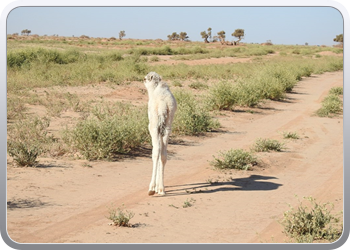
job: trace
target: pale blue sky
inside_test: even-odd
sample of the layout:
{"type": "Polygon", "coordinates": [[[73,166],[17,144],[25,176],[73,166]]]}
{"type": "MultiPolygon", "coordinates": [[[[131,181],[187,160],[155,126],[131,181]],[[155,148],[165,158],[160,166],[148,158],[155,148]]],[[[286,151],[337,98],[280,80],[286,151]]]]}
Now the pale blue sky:
{"type": "Polygon", "coordinates": [[[333,40],[335,36],[343,33],[343,21],[341,13],[332,7],[18,7],[9,13],[7,21],[7,34],[19,33],[25,29],[31,30],[32,34],[44,35],[75,36],[86,35],[92,37],[118,37],[119,31],[125,30],[126,38],[147,39],[167,39],[167,35],[173,32],[187,32],[190,40],[195,41],[202,41],[200,33],[211,26],[213,35],[222,30],[226,31],[226,39],[231,41],[236,39],[230,35],[238,28],[245,30],[245,37],[242,41],[248,43],[262,43],[270,40],[275,44],[297,44],[302,45],[306,42],[310,45],[331,45],[336,44],[333,40]]]}

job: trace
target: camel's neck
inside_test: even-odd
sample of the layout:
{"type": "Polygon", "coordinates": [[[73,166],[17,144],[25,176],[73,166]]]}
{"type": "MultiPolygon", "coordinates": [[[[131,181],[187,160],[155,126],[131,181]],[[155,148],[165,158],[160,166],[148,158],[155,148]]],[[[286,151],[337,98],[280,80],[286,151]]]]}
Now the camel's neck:
{"type": "Polygon", "coordinates": [[[149,98],[150,99],[152,99],[154,92],[157,86],[153,85],[149,86],[146,86],[149,98]]]}

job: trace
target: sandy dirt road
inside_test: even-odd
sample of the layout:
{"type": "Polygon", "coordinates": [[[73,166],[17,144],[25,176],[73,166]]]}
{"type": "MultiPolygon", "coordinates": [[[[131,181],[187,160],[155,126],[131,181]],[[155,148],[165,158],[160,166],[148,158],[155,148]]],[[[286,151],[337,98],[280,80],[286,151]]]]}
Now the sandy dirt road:
{"type": "Polygon", "coordinates": [[[333,202],[336,212],[343,210],[343,117],[329,118],[321,118],[313,115],[331,87],[343,85],[343,72],[333,72],[304,79],[296,86],[293,93],[287,94],[287,99],[281,103],[268,101],[260,108],[252,109],[256,112],[222,112],[218,118],[223,126],[222,131],[203,137],[188,137],[168,145],[169,158],[165,171],[166,196],[148,196],[147,191],[152,169],[150,151],[143,156],[116,162],[92,162],[84,165],[84,161],[41,159],[42,164],[35,169],[8,167],[8,201],[7,226],[9,235],[15,242],[26,243],[40,242],[91,243],[218,243],[283,242],[289,241],[282,232],[283,228],[278,222],[283,216],[283,212],[289,209],[288,204],[297,205],[298,201],[296,197],[311,196],[320,202],[333,202]],[[209,163],[218,152],[238,148],[249,149],[258,137],[277,139],[286,143],[286,148],[283,152],[257,153],[262,164],[251,171],[235,171],[219,172],[212,169],[209,163]],[[123,205],[136,214],[130,222],[135,226],[130,228],[119,228],[108,225],[108,208],[112,203],[115,207],[123,205]],[[282,135],[283,131],[297,132],[302,138],[296,140],[285,140],[282,135]],[[187,200],[192,206],[186,208],[182,207],[187,200]]]}

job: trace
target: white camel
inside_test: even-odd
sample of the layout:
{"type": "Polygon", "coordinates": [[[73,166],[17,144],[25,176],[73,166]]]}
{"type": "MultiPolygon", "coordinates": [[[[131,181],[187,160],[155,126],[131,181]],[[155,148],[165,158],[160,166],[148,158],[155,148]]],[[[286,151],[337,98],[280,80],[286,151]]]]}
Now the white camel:
{"type": "Polygon", "coordinates": [[[171,128],[177,106],[176,100],[170,91],[166,83],[162,81],[161,76],[154,72],[150,72],[145,77],[144,83],[147,89],[149,97],[148,108],[149,130],[152,140],[152,145],[153,147],[152,152],[153,170],[148,195],[153,195],[156,193],[159,195],[165,195],[164,184],[164,168],[167,161],[167,150],[168,140],[171,132],[171,128]]]}

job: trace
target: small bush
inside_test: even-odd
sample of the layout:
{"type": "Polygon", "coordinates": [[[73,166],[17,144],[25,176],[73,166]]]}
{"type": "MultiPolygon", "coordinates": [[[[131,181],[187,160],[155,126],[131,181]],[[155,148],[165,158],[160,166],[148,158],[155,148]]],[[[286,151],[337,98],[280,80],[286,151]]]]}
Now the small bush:
{"type": "Polygon", "coordinates": [[[207,103],[209,107],[210,108],[214,110],[231,110],[236,104],[237,106],[237,98],[235,88],[233,84],[228,82],[219,82],[210,88],[209,91],[207,98],[207,103]]]}
{"type": "Polygon", "coordinates": [[[330,89],[329,94],[338,95],[343,95],[343,88],[341,87],[334,87],[330,89]]]}
{"type": "Polygon", "coordinates": [[[152,56],[151,58],[150,56],[150,61],[153,62],[158,62],[159,61],[159,57],[157,56],[152,56]]]}
{"type": "Polygon", "coordinates": [[[37,145],[20,141],[14,141],[10,140],[7,145],[7,149],[9,154],[17,164],[18,166],[25,167],[32,167],[36,165],[37,163],[36,159],[42,152],[40,145],[37,145]]]}
{"type": "Polygon", "coordinates": [[[250,83],[241,83],[239,82],[236,89],[236,101],[238,105],[251,107],[255,106],[259,104],[262,98],[261,98],[259,89],[254,86],[254,84],[250,83]]]}
{"type": "Polygon", "coordinates": [[[219,156],[217,159],[214,155],[214,160],[210,162],[211,165],[218,169],[232,169],[247,170],[251,168],[252,166],[257,164],[257,160],[255,156],[254,156],[250,153],[240,149],[232,150],[232,149],[226,152],[220,152],[219,156]]]}
{"type": "Polygon", "coordinates": [[[87,160],[106,159],[110,160],[122,155],[128,153],[141,147],[145,142],[149,142],[150,138],[148,130],[148,124],[147,111],[145,107],[141,108],[137,108],[126,104],[118,103],[112,106],[96,107],[92,112],[92,116],[80,122],[71,130],[67,129],[63,131],[63,140],[74,149],[80,152],[87,160]]]}
{"type": "Polygon", "coordinates": [[[126,210],[124,212],[124,204],[121,209],[120,207],[116,208],[116,209],[111,207],[108,209],[109,215],[105,217],[108,217],[106,218],[112,220],[113,224],[114,225],[120,227],[129,227],[132,225],[128,222],[135,216],[134,212],[126,210]]]}
{"type": "Polygon", "coordinates": [[[324,99],[322,102],[322,107],[318,110],[316,112],[317,115],[321,117],[330,117],[334,115],[342,113],[342,105],[343,105],[342,101],[337,95],[331,94],[324,98],[324,99]]]}
{"type": "Polygon", "coordinates": [[[22,166],[35,166],[37,157],[42,153],[46,152],[49,148],[49,147],[55,140],[52,136],[48,136],[46,129],[50,123],[47,118],[40,118],[36,117],[31,120],[21,120],[12,125],[8,127],[8,133],[7,148],[9,155],[13,158],[17,165],[22,166]]]}
{"type": "Polygon", "coordinates": [[[255,144],[252,149],[253,151],[260,152],[278,151],[282,151],[284,148],[284,144],[279,142],[279,141],[271,139],[264,139],[260,138],[256,140],[255,144]]]}
{"type": "Polygon", "coordinates": [[[298,55],[302,52],[298,49],[294,49],[292,52],[292,54],[294,54],[298,55]]]}
{"type": "Polygon", "coordinates": [[[284,227],[284,233],[290,237],[295,239],[299,243],[305,242],[307,243],[311,243],[316,240],[327,240],[330,242],[336,241],[340,237],[342,233],[342,224],[339,226],[340,218],[335,216],[330,213],[334,206],[329,203],[317,204],[315,199],[311,197],[306,198],[310,203],[312,207],[303,206],[300,201],[299,206],[295,209],[292,207],[284,213],[284,217],[281,223],[284,227]]]}
{"type": "Polygon", "coordinates": [[[200,82],[195,82],[190,84],[189,83],[189,87],[193,89],[207,89],[209,88],[208,85],[204,84],[200,82]]]}
{"type": "Polygon", "coordinates": [[[193,206],[193,204],[196,200],[192,198],[189,200],[187,198],[185,202],[184,200],[184,203],[182,207],[185,208],[187,208],[193,206]]]}
{"type": "Polygon", "coordinates": [[[35,117],[33,118],[24,120],[20,120],[8,127],[8,141],[12,140],[17,141],[28,142],[32,142],[35,144],[47,144],[55,141],[52,135],[50,137],[46,130],[50,124],[50,120],[46,117],[43,118],[35,117]]]}
{"type": "Polygon", "coordinates": [[[283,132],[283,135],[284,139],[298,139],[300,138],[299,135],[295,132],[283,132]]]}
{"type": "Polygon", "coordinates": [[[176,80],[172,82],[174,83],[172,85],[176,87],[182,87],[183,86],[180,81],[176,80]]]}
{"type": "Polygon", "coordinates": [[[109,59],[111,61],[120,61],[124,59],[122,55],[122,54],[114,52],[115,53],[111,53],[107,55],[107,59],[109,59]]]}
{"type": "Polygon", "coordinates": [[[27,108],[24,103],[22,98],[16,97],[8,96],[7,99],[7,119],[22,118],[25,116],[24,112],[27,111],[27,108]]]}

